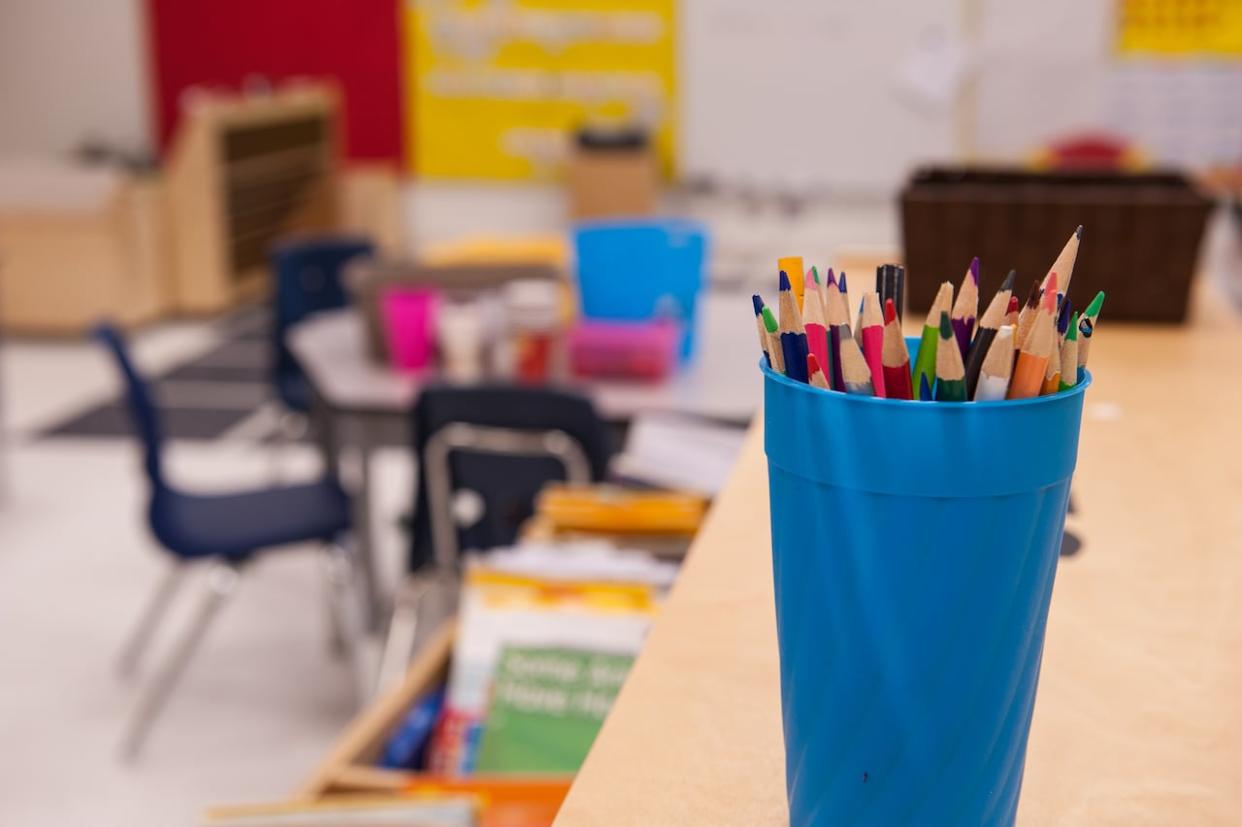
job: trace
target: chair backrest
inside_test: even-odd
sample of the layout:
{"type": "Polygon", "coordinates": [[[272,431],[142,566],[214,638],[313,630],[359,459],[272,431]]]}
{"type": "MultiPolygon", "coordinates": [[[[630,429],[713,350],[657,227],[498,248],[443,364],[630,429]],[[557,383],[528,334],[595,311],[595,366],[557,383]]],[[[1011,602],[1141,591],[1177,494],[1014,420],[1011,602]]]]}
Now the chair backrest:
{"type": "Polygon", "coordinates": [[[372,242],[359,237],[345,236],[320,236],[290,240],[275,248],[269,257],[274,281],[272,300],[274,343],[273,378],[278,396],[286,406],[299,410],[306,408],[304,399],[290,393],[290,387],[306,380],[287,343],[289,328],[314,313],[344,307],[348,302],[342,275],[345,264],[355,257],[374,254],[372,242]]]}
{"type": "Polygon", "coordinates": [[[144,451],[144,468],[155,491],[164,488],[161,463],[163,433],[158,410],[155,405],[148,386],[133,364],[124,338],[118,329],[110,323],[101,323],[93,330],[93,336],[107,348],[116,362],[123,380],[128,404],[135,429],[144,451]]]}
{"type": "Polygon", "coordinates": [[[611,453],[608,432],[588,399],[566,392],[544,388],[489,385],[468,387],[430,386],[421,392],[412,417],[419,475],[409,566],[413,571],[438,558],[445,563],[446,546],[455,550],[485,550],[513,543],[523,522],[532,515],[536,496],[548,482],[578,477],[578,483],[603,480],[611,453]],[[444,542],[447,525],[452,528],[449,542],[444,542]]]}

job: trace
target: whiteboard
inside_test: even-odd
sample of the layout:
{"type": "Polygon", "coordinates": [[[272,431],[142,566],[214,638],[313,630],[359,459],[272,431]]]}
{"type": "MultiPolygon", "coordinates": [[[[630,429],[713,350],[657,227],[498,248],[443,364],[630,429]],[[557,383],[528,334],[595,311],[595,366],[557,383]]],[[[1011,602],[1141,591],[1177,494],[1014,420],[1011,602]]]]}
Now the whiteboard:
{"type": "Polygon", "coordinates": [[[768,0],[682,0],[679,21],[679,170],[684,177],[705,176],[721,182],[809,190],[832,188],[889,194],[899,187],[913,163],[953,156],[957,92],[952,63],[962,53],[959,0],[768,0]]]}

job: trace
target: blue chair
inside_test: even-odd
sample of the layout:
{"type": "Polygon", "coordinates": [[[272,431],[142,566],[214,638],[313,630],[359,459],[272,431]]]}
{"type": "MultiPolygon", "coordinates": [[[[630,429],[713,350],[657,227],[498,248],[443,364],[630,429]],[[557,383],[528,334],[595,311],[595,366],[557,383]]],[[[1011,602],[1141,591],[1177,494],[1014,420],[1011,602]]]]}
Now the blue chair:
{"type": "Polygon", "coordinates": [[[310,411],[312,398],[309,382],[286,341],[291,327],[314,313],[347,306],[348,299],[341,277],[346,264],[355,257],[373,255],[374,248],[371,242],[363,238],[340,236],[324,236],[289,240],[276,247],[270,254],[270,266],[275,278],[272,300],[274,342],[273,383],[278,398],[289,411],[305,414],[310,411]]]}
{"type": "Polygon", "coordinates": [[[586,222],[574,228],[574,243],[582,313],[587,318],[634,321],[650,319],[659,314],[674,316],[684,324],[681,357],[684,361],[692,355],[697,315],[697,299],[701,286],[708,244],[707,230],[697,222],[675,218],[651,218],[647,219],[614,219],[586,222]]]}
{"type": "Polygon", "coordinates": [[[205,597],[188,629],[145,689],[123,742],[123,754],[135,758],[150,728],[219,609],[233,591],[243,566],[257,556],[275,548],[310,542],[321,543],[327,553],[333,598],[331,608],[339,644],[349,643],[342,630],[348,586],[352,578],[351,558],[338,541],[351,525],[348,497],[331,476],[306,484],[263,488],[234,493],[205,495],[182,492],[167,483],[162,464],[163,434],[159,414],[145,381],[135,369],[120,331],[107,324],[97,327],[95,337],[110,351],[123,378],[133,423],[143,449],[144,465],[150,492],[148,519],[152,532],[174,562],[123,649],[119,663],[122,674],[132,675],[190,564],[201,562],[211,567],[205,597]]]}

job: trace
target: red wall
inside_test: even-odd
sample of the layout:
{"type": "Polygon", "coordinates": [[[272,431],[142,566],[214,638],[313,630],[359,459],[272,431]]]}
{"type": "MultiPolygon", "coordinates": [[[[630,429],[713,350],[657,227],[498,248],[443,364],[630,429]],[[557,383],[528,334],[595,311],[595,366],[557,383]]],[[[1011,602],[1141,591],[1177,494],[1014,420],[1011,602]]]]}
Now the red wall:
{"type": "Polygon", "coordinates": [[[260,74],[276,81],[293,76],[335,77],[343,92],[345,112],[344,125],[347,158],[400,160],[402,153],[402,124],[398,16],[402,0],[146,0],[160,147],[166,147],[176,126],[180,92],[192,85],[239,87],[247,75],[260,74]]]}

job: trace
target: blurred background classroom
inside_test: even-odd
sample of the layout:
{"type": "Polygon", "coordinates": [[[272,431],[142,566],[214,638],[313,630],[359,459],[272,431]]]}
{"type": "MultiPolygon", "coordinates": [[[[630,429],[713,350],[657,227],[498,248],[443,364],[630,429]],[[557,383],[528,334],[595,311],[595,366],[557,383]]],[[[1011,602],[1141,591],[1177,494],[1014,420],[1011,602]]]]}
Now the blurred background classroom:
{"type": "Polygon", "coordinates": [[[184,824],[368,823],[373,813],[325,811],[336,793],[351,792],[413,824],[550,824],[762,402],[749,293],[775,290],[776,259],[794,253],[864,281],[879,263],[902,262],[910,275],[910,311],[925,312],[935,285],[982,257],[986,295],[1010,268],[1038,276],[1077,224],[1086,224],[1078,295],[1108,290],[1107,324],[1234,324],[1242,293],[1242,3],[1237,0],[933,0],[925,2],[682,0],[354,0],[65,0],[0,6],[0,733],[0,823],[184,824]]]}

